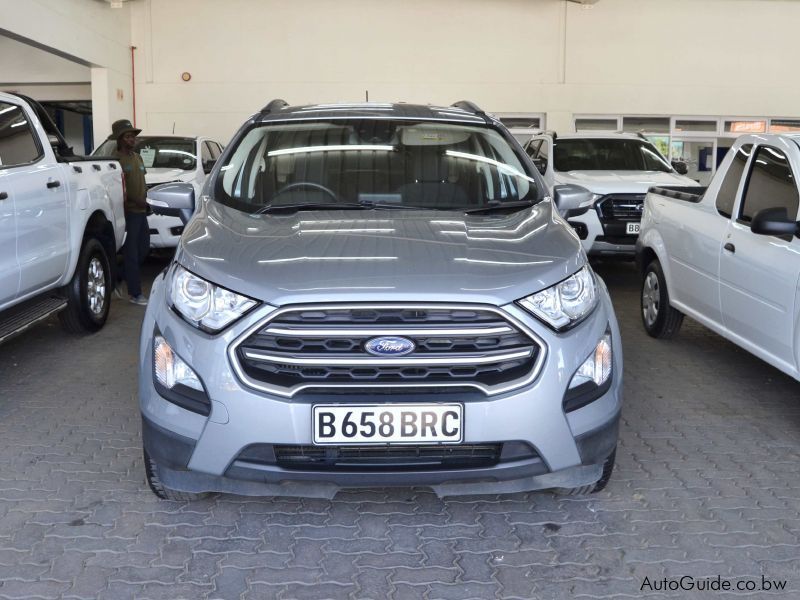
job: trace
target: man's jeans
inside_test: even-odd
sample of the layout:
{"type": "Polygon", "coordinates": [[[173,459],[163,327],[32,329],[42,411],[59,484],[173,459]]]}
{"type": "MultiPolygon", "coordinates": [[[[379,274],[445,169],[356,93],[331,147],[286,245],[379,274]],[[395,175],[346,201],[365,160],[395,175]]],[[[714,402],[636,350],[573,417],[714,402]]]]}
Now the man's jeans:
{"type": "Polygon", "coordinates": [[[135,297],[142,293],[140,267],[149,252],[150,244],[149,228],[146,214],[125,212],[126,229],[127,234],[123,250],[124,258],[124,275],[127,285],[128,295],[135,297]]]}

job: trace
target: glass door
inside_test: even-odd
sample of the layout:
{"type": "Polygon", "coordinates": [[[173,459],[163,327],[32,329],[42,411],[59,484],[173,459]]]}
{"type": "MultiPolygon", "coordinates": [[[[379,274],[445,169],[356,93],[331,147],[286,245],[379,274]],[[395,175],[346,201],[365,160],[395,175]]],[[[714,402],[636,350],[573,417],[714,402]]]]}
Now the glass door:
{"type": "Polygon", "coordinates": [[[708,138],[699,139],[695,137],[673,137],[671,144],[670,160],[684,162],[688,169],[687,177],[698,181],[699,185],[708,186],[716,169],[716,151],[717,143],[716,139],[708,138]]]}

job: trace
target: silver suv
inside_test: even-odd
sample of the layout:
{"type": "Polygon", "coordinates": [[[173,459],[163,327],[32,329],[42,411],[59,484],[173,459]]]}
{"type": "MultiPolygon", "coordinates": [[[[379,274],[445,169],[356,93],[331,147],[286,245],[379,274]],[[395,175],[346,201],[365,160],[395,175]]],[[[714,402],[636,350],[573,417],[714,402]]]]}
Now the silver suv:
{"type": "Polygon", "coordinates": [[[551,198],[528,156],[500,123],[467,101],[446,107],[388,104],[290,106],[276,99],[246,122],[220,157],[196,204],[192,185],[172,183],[150,190],[150,202],[156,213],[178,215],[188,221],[173,263],[155,280],[141,333],[139,386],[146,472],[152,490],[161,498],[184,499],[208,490],[249,495],[331,497],[343,487],[428,486],[441,496],[558,488],[581,493],[603,489],[613,468],[621,406],[622,360],[619,330],[606,287],[590,268],[578,237],[557,213],[586,203],[586,190],[562,185],[551,198]]]}

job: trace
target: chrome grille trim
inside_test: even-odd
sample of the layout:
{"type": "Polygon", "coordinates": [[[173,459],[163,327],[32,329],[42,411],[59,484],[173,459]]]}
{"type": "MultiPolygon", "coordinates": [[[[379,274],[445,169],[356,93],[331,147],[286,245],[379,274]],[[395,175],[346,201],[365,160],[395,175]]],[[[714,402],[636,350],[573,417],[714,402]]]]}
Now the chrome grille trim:
{"type": "Polygon", "coordinates": [[[483,335],[496,335],[512,333],[513,329],[507,326],[495,327],[453,328],[440,328],[396,329],[386,328],[340,329],[336,328],[324,329],[268,327],[264,332],[268,334],[292,336],[322,337],[326,338],[347,337],[378,336],[432,336],[469,337],[483,335]]]}
{"type": "Polygon", "coordinates": [[[512,353],[488,353],[483,355],[466,357],[462,355],[425,358],[413,358],[409,357],[399,358],[366,358],[354,357],[341,359],[328,357],[298,358],[274,355],[250,351],[244,351],[245,356],[252,359],[281,364],[309,366],[320,365],[343,366],[407,366],[430,365],[456,365],[463,366],[480,365],[521,359],[530,357],[533,351],[529,349],[512,353]]]}
{"type": "MultiPolygon", "coordinates": [[[[476,304],[384,303],[344,303],[340,304],[291,305],[273,310],[237,337],[228,347],[228,358],[233,369],[240,381],[250,388],[289,399],[305,389],[355,389],[366,390],[375,388],[420,389],[474,388],[489,396],[505,393],[525,386],[534,381],[541,371],[547,356],[547,345],[535,332],[511,314],[495,306],[476,304]],[[529,338],[537,351],[533,366],[526,376],[493,386],[474,381],[433,382],[429,383],[416,381],[383,383],[373,382],[334,383],[318,382],[301,383],[290,387],[274,385],[249,377],[242,367],[237,356],[238,349],[248,338],[285,314],[307,311],[366,310],[430,310],[475,311],[494,314],[507,323],[511,332],[515,329],[521,334],[529,338]]],[[[376,328],[375,335],[388,335],[385,331],[401,331],[408,335],[407,330],[395,327],[376,328]]],[[[471,332],[472,336],[482,333],[481,325],[477,325],[471,332]]],[[[528,348],[523,358],[530,357],[532,350],[528,348]]],[[[384,358],[380,364],[390,366],[384,358]]],[[[457,329],[469,329],[466,325],[457,329]]],[[[287,364],[284,356],[281,364],[287,364]]],[[[499,362],[494,357],[492,362],[499,362]]],[[[331,359],[326,359],[328,365],[331,359]]]]}

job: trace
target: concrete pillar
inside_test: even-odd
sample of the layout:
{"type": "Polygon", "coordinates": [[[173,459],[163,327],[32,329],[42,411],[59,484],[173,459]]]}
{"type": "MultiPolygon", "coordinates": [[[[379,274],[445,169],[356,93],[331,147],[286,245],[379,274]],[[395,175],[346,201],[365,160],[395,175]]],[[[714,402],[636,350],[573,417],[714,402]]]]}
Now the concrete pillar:
{"type": "Polygon", "coordinates": [[[100,67],[91,67],[91,73],[93,132],[95,147],[104,141],[111,132],[111,125],[114,121],[124,118],[133,121],[133,108],[130,75],[117,72],[111,69],[100,67]]]}

